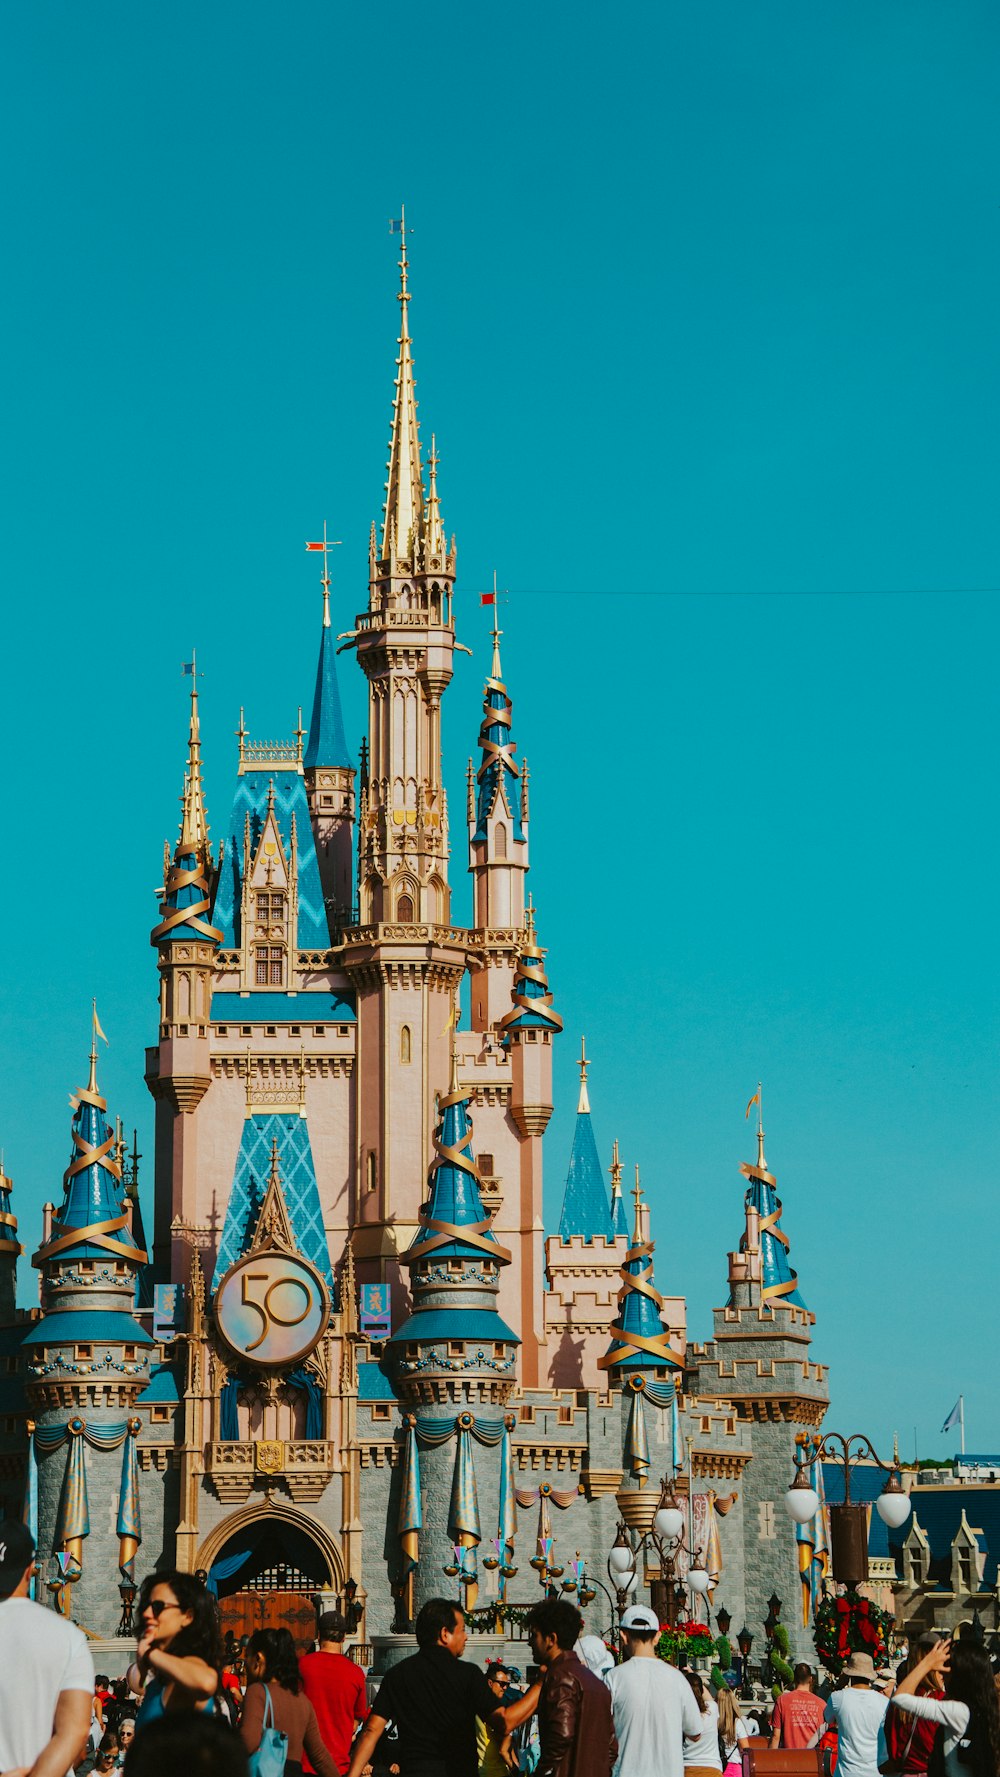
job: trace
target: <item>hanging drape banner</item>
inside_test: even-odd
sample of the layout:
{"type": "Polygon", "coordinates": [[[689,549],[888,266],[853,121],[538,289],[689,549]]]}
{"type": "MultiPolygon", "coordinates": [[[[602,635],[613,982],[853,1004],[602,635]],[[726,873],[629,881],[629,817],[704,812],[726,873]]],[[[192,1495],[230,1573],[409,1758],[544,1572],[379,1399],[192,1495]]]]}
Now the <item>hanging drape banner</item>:
{"type": "MultiPolygon", "coordinates": [[[[33,1434],[35,1429],[34,1425],[29,1421],[28,1428],[28,1450],[23,1520],[30,1533],[37,1549],[38,1533],[38,1471],[33,1434]]],[[[34,1600],[36,1596],[37,1576],[33,1571],[29,1584],[29,1596],[34,1600]]]]}
{"type": "Polygon", "coordinates": [[[480,1444],[491,1447],[501,1442],[505,1429],[504,1419],[486,1419],[464,1412],[453,1420],[444,1421],[425,1415],[417,1415],[415,1419],[416,1435],[420,1444],[426,1447],[436,1447],[446,1442],[458,1432],[466,1431],[480,1444]]]}
{"type": "Polygon", "coordinates": [[[704,1565],[709,1575],[710,1582],[708,1595],[711,1600],[722,1573],[723,1561],[716,1509],[717,1493],[709,1488],[706,1497],[706,1541],[704,1549],[704,1565]]]}
{"type": "Polygon", "coordinates": [[[60,1503],[55,1542],[67,1554],[66,1575],[72,1581],[78,1580],[82,1572],[82,1543],[90,1532],[90,1525],[84,1438],[85,1426],[83,1421],[71,1419],[66,1428],[69,1439],[69,1452],[60,1503]]]}
{"type": "Polygon", "coordinates": [[[462,1570],[466,1588],[466,1610],[474,1608],[477,1595],[477,1572],[475,1550],[481,1539],[481,1533],[472,1442],[472,1427],[462,1422],[471,1419],[472,1415],[460,1415],[452,1493],[449,1516],[449,1527],[459,1547],[466,1552],[462,1561],[462,1570]]]}
{"type": "Polygon", "coordinates": [[[538,1503],[540,1499],[549,1500],[561,1509],[566,1509],[579,1495],[580,1489],[578,1485],[569,1490],[556,1490],[547,1482],[538,1487],[531,1489],[516,1489],[515,1494],[516,1502],[519,1507],[528,1508],[538,1503]]]}
{"type": "Polygon", "coordinates": [[[625,1453],[632,1475],[643,1481],[648,1474],[650,1463],[648,1440],[642,1403],[642,1393],[634,1391],[631,1402],[626,1436],[625,1453]]]}
{"type": "Polygon", "coordinates": [[[419,1538],[422,1527],[422,1509],[420,1487],[419,1456],[415,1426],[411,1419],[407,1425],[404,1449],[402,1483],[397,1528],[404,1565],[404,1580],[417,1567],[419,1556],[419,1538]]]}
{"type": "Polygon", "coordinates": [[[512,1560],[517,1529],[516,1491],[510,1427],[505,1423],[502,1442],[498,1526],[498,1535],[501,1557],[507,1564],[512,1560]]]}
{"type": "Polygon", "coordinates": [[[124,1444],[116,1532],[119,1538],[119,1566],[122,1577],[134,1583],[135,1558],[142,1540],[139,1494],[139,1479],[137,1445],[137,1436],[141,1426],[140,1418],[132,1418],[127,1423],[127,1433],[124,1444]]]}

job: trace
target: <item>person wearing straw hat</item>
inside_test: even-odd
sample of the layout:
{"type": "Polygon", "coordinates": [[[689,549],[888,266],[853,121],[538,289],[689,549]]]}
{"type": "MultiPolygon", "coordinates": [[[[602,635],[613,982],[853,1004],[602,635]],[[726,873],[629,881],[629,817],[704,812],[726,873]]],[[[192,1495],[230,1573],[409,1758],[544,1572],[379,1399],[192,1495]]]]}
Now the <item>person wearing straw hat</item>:
{"type": "Polygon", "coordinates": [[[838,1777],[877,1777],[879,1766],[888,1760],[883,1727],[889,1699],[875,1687],[877,1675],[874,1663],[869,1654],[857,1651],[851,1654],[844,1666],[842,1676],[846,1683],[844,1688],[832,1694],[826,1706],[825,1721],[835,1724],[838,1734],[838,1777]]]}

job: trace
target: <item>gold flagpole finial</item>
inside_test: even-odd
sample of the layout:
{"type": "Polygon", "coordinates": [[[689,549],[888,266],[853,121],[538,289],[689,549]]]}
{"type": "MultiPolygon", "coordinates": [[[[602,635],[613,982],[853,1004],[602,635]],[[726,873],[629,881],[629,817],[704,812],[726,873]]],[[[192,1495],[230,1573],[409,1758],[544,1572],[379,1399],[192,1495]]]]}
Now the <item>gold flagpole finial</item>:
{"type": "Polygon", "coordinates": [[[499,626],[499,618],[497,576],[495,568],[493,574],[493,616],[492,633],[493,649],[491,671],[491,677],[498,682],[502,682],[502,669],[499,646],[500,638],[503,633],[499,626]]]}
{"type": "Polygon", "coordinates": [[[89,1058],[90,1064],[90,1072],[88,1086],[88,1092],[97,1093],[97,1040],[98,1022],[96,1010],[96,997],[92,1001],[92,1041],[89,1058]]]}
{"type": "Polygon", "coordinates": [[[621,1191],[622,1164],[620,1160],[618,1137],[613,1142],[611,1165],[609,1169],[612,1183],[612,1196],[619,1196],[621,1191]]]}
{"type": "Polygon", "coordinates": [[[455,992],[453,988],[450,1027],[450,1074],[449,1095],[457,1095],[459,1089],[458,1082],[457,1029],[459,1018],[459,1012],[455,992]]]}
{"type": "Polygon", "coordinates": [[[635,1204],[635,1218],[633,1238],[633,1245],[643,1244],[644,1237],[643,1218],[642,1212],[643,1208],[642,1199],[643,1195],[640,1178],[640,1169],[638,1161],[635,1165],[635,1181],[632,1193],[635,1204]]]}
{"type": "Polygon", "coordinates": [[[581,1035],[581,1053],[578,1065],[580,1074],[580,1091],[578,1105],[578,1113],[590,1112],[589,1097],[587,1086],[588,1073],[590,1064],[586,1055],[585,1042],[585,1037],[581,1035]]]}
{"type": "Polygon", "coordinates": [[[761,1171],[767,1171],[764,1150],[764,1133],[762,1113],[762,1083],[758,1081],[757,1095],[758,1103],[757,1135],[758,1149],[758,1155],[757,1164],[761,1171]]]}

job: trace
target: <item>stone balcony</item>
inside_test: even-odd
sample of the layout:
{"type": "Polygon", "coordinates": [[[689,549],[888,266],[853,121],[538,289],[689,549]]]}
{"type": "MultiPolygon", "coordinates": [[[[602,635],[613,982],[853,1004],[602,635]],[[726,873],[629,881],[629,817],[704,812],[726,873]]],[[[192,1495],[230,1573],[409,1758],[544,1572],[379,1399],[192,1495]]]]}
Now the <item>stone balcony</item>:
{"type": "Polygon", "coordinates": [[[227,1504],[244,1503],[253,1489],[284,1481],[292,1500],[303,1503],[314,1503],[321,1498],[334,1472],[335,1450],[331,1440],[314,1439],[303,1441],[215,1441],[206,1446],[206,1472],[220,1501],[227,1504]]]}

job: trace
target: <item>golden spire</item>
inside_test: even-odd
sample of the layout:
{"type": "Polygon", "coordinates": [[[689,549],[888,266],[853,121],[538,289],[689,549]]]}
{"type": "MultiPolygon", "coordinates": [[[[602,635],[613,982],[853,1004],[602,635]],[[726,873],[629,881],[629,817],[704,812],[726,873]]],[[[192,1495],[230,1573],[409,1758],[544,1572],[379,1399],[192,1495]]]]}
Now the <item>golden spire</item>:
{"type": "Polygon", "coordinates": [[[498,598],[496,569],[493,573],[493,624],[492,628],[493,650],[491,672],[492,679],[499,684],[503,683],[499,644],[502,631],[498,626],[498,598]]]}
{"type": "Polygon", "coordinates": [[[633,1246],[643,1244],[645,1238],[644,1227],[644,1206],[642,1202],[643,1194],[640,1179],[640,1168],[637,1162],[635,1168],[635,1182],[632,1193],[635,1204],[635,1214],[633,1238],[633,1246]]]}
{"type": "Polygon", "coordinates": [[[581,1036],[581,1051],[580,1060],[578,1064],[580,1073],[580,1090],[578,1104],[578,1114],[590,1112],[589,1096],[587,1086],[587,1079],[590,1064],[586,1056],[585,1045],[585,1037],[581,1036]]]}
{"type": "Polygon", "coordinates": [[[622,1165],[620,1158],[618,1137],[613,1140],[612,1161],[609,1170],[612,1183],[612,1209],[614,1206],[614,1199],[621,1196],[622,1165]]]}
{"type": "Polygon", "coordinates": [[[270,1167],[268,1185],[277,1187],[281,1184],[281,1179],[277,1138],[273,1136],[270,1155],[270,1167]]]}
{"type": "Polygon", "coordinates": [[[203,792],[197,681],[196,655],[193,650],[190,668],[192,680],[188,752],[188,759],[184,782],[179,854],[193,852],[207,869],[210,862],[208,824],[203,792]]]}
{"type": "Polygon", "coordinates": [[[404,207],[401,213],[400,302],[401,320],[384,515],[381,557],[387,558],[394,548],[405,559],[411,558],[411,535],[415,546],[421,543],[424,530],[424,499],[413,364],[408,321],[408,266],[404,207]]]}
{"type": "Polygon", "coordinates": [[[436,437],[432,432],[431,447],[429,462],[429,477],[423,549],[425,559],[434,558],[440,561],[446,554],[446,544],[440,512],[440,506],[437,488],[437,469],[439,460],[436,448],[436,437]]]}
{"type": "Polygon", "coordinates": [[[449,1096],[457,1096],[459,1090],[458,1081],[457,1030],[459,1019],[459,1011],[455,994],[453,989],[450,1023],[450,1073],[449,1096]]]}
{"type": "Polygon", "coordinates": [[[87,1091],[94,1095],[98,1095],[97,1072],[97,1037],[100,1026],[96,1011],[96,997],[92,1001],[92,1042],[89,1059],[90,1069],[87,1091]]]}
{"type": "Polygon", "coordinates": [[[762,1084],[758,1080],[757,1097],[758,1116],[757,1121],[757,1139],[758,1147],[757,1166],[763,1173],[767,1171],[764,1149],[764,1133],[762,1117],[762,1084]]]}

